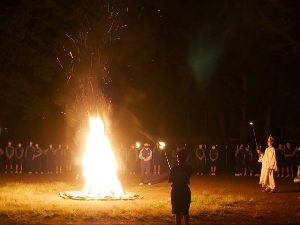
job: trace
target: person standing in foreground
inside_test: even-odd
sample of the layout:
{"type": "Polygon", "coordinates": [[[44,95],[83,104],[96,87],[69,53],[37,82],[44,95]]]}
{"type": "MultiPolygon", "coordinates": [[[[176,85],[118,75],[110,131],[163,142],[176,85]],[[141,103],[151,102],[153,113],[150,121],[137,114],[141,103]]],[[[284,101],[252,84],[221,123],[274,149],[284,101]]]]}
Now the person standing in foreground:
{"type": "Polygon", "coordinates": [[[55,160],[55,149],[54,149],[52,144],[51,143],[47,149],[45,149],[44,154],[46,157],[46,165],[47,167],[46,172],[49,174],[55,173],[55,167],[56,169],[55,160]]]}
{"type": "Polygon", "coordinates": [[[163,156],[163,148],[161,148],[159,142],[156,142],[156,146],[154,147],[152,151],[153,161],[154,174],[159,174],[157,175],[161,174],[161,163],[163,156]]]}
{"type": "Polygon", "coordinates": [[[65,147],[63,154],[64,154],[64,163],[66,171],[67,172],[71,172],[72,168],[73,160],[73,152],[71,148],[70,148],[68,144],[66,144],[65,147]]]}
{"type": "Polygon", "coordinates": [[[25,154],[26,163],[26,167],[28,174],[32,174],[32,172],[33,172],[35,168],[34,167],[34,159],[35,149],[33,145],[33,142],[29,142],[29,146],[26,147],[25,154]]]}
{"type": "Polygon", "coordinates": [[[34,160],[34,164],[35,168],[34,169],[36,174],[40,173],[43,174],[42,165],[43,150],[38,146],[40,145],[36,143],[35,146],[34,154],[33,156],[34,160]]]}
{"type": "Polygon", "coordinates": [[[219,156],[218,152],[216,148],[216,145],[212,145],[212,147],[209,154],[210,159],[211,171],[211,175],[216,175],[217,163],[218,158],[219,156]]]}
{"type": "Polygon", "coordinates": [[[145,172],[147,173],[148,183],[148,185],[151,185],[151,178],[150,169],[152,156],[152,152],[149,147],[149,144],[145,142],[144,147],[141,151],[140,150],[139,157],[141,161],[141,176],[139,185],[143,185],[144,183],[144,178],[145,172]]]}
{"type": "Polygon", "coordinates": [[[205,156],[205,151],[202,146],[204,145],[200,144],[199,143],[198,149],[197,147],[195,155],[196,157],[196,163],[197,175],[201,174],[202,176],[204,172],[205,156]]]}
{"type": "Polygon", "coordinates": [[[5,153],[3,149],[1,147],[0,149],[0,172],[2,172],[4,167],[4,163],[5,165],[4,161],[5,157],[4,159],[5,155],[4,153],[5,153]]]}
{"type": "Polygon", "coordinates": [[[176,225],[181,225],[182,215],[186,225],[190,224],[189,223],[189,211],[191,200],[191,192],[189,186],[190,182],[190,178],[192,174],[192,166],[187,164],[188,154],[187,150],[183,149],[178,151],[177,156],[178,165],[173,165],[170,171],[168,182],[172,184],[171,196],[172,214],[175,214],[175,219],[176,225]]]}
{"type": "Polygon", "coordinates": [[[15,173],[18,173],[19,170],[19,173],[22,173],[23,169],[23,160],[24,152],[24,148],[23,148],[21,143],[18,143],[16,148],[15,149],[15,173]]]}
{"type": "Polygon", "coordinates": [[[57,149],[55,151],[55,162],[56,170],[56,174],[61,173],[62,173],[62,167],[63,155],[63,151],[62,146],[63,145],[59,144],[57,149]]]}
{"type": "Polygon", "coordinates": [[[13,168],[14,152],[14,147],[13,147],[11,142],[8,142],[8,145],[5,150],[6,156],[6,164],[5,171],[6,169],[5,173],[7,173],[9,169],[11,174],[12,172],[13,174],[13,168]]]}
{"type": "Polygon", "coordinates": [[[128,150],[126,158],[128,168],[130,176],[132,173],[133,175],[136,173],[138,158],[138,151],[135,145],[133,143],[131,146],[131,149],[128,150]]]}
{"type": "Polygon", "coordinates": [[[257,151],[259,155],[259,160],[262,164],[261,173],[259,184],[263,184],[261,186],[266,188],[261,192],[263,192],[275,193],[275,183],[274,176],[273,172],[277,170],[276,160],[275,149],[273,146],[274,138],[270,135],[267,142],[268,146],[263,154],[260,150],[257,150],[257,151]]]}
{"type": "Polygon", "coordinates": [[[292,143],[288,142],[286,143],[286,147],[284,151],[285,151],[285,161],[286,171],[287,173],[286,178],[290,178],[289,177],[293,178],[293,166],[294,154],[293,156],[294,151],[291,146],[291,144],[292,143]]]}
{"type": "Polygon", "coordinates": [[[283,148],[283,146],[280,142],[278,145],[278,147],[275,152],[276,154],[277,171],[277,177],[284,177],[285,171],[285,152],[283,148]]]}
{"type": "Polygon", "coordinates": [[[240,144],[235,153],[236,163],[236,171],[235,176],[242,176],[243,169],[244,155],[244,148],[243,144],[240,144]]]}

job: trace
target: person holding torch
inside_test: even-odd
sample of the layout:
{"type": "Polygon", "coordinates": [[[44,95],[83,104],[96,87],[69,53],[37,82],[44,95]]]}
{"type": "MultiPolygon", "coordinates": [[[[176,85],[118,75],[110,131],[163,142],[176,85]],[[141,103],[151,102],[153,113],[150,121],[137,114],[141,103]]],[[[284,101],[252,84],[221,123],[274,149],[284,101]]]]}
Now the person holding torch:
{"type": "Polygon", "coordinates": [[[267,142],[268,146],[263,154],[260,150],[256,150],[259,155],[259,159],[258,161],[262,163],[261,174],[259,184],[263,184],[261,186],[266,188],[261,192],[263,192],[275,193],[275,183],[274,176],[273,172],[277,170],[276,160],[275,149],[273,146],[274,140],[274,138],[270,135],[267,142]]]}

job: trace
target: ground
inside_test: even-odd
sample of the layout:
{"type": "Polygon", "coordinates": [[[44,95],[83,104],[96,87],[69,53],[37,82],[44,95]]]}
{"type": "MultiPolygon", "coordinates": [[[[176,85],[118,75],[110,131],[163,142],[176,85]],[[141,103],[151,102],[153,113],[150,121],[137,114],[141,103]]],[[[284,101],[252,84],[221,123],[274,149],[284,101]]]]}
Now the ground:
{"type": "MultiPolygon", "coordinates": [[[[209,217],[201,212],[195,216],[191,216],[191,224],[285,224],[300,224],[300,183],[295,184],[291,178],[276,178],[276,193],[272,194],[266,193],[262,193],[262,188],[258,183],[260,178],[255,176],[235,177],[233,172],[221,172],[214,176],[207,174],[202,176],[192,175],[190,186],[192,193],[223,193],[235,195],[247,199],[247,201],[238,203],[236,206],[229,205],[227,210],[225,210],[221,213],[212,213],[209,217]]],[[[167,172],[160,175],[152,175],[153,186],[138,187],[139,179],[139,175],[125,175],[121,176],[120,180],[127,188],[131,187],[140,188],[141,192],[145,198],[153,200],[169,196],[170,187],[167,181],[167,172]],[[154,190],[166,190],[166,193],[159,193],[154,190]],[[147,192],[143,192],[147,187],[147,192]]],[[[77,219],[74,223],[70,222],[68,218],[60,218],[52,219],[48,224],[80,224],[84,225],[95,224],[132,224],[133,222],[120,217],[110,218],[102,218],[97,221],[83,220],[77,219]]],[[[7,174],[0,174],[0,185],[9,182],[17,182],[19,181],[31,183],[45,181],[49,181],[49,175],[7,174]]],[[[153,217],[146,220],[138,220],[133,223],[137,225],[144,224],[150,224],[154,225],[163,224],[170,224],[170,221],[161,220],[161,218],[153,217]]],[[[2,209],[0,209],[0,224],[17,224],[4,214],[2,209]]],[[[50,178],[54,181],[70,181],[70,175],[54,175],[50,178]]],[[[191,209],[197,202],[192,202],[191,209]]],[[[58,196],[56,201],[61,201],[58,196]]]]}

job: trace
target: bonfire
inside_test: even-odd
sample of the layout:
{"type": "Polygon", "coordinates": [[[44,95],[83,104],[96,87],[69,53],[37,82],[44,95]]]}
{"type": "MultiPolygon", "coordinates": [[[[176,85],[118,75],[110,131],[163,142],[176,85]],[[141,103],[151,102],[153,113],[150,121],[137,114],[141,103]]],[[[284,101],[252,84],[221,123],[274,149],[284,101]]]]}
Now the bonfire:
{"type": "Polygon", "coordinates": [[[83,189],[80,191],[65,191],[64,193],[60,193],[60,197],[66,198],[86,200],[106,200],[129,199],[135,199],[138,195],[129,194],[125,194],[120,181],[117,176],[117,166],[115,158],[108,139],[105,134],[105,130],[104,123],[99,115],[95,117],[90,117],[89,122],[89,132],[87,136],[86,147],[85,151],[83,155],[83,175],[85,179],[85,183],[83,189]]]}

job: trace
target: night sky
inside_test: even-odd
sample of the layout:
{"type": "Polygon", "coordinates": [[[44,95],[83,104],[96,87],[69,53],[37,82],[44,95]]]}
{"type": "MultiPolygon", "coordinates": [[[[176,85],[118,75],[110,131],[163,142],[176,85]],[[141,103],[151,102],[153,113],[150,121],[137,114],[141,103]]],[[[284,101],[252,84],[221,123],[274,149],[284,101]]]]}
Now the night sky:
{"type": "Polygon", "coordinates": [[[99,110],[109,116],[113,140],[117,143],[123,142],[129,144],[137,140],[145,141],[168,140],[174,143],[183,141],[213,143],[226,143],[253,142],[254,138],[249,122],[253,120],[258,142],[265,143],[266,136],[272,134],[277,142],[291,141],[296,144],[300,142],[300,108],[299,71],[300,35],[299,0],[262,0],[244,1],[222,0],[188,0],[182,1],[166,0],[154,1],[148,0],[120,1],[104,0],[100,1],[16,0],[14,1],[1,1],[0,36],[0,86],[0,125],[1,129],[0,142],[4,143],[9,140],[26,142],[30,139],[43,144],[65,142],[76,142],[79,130],[84,126],[86,114],[99,110]],[[3,128],[9,128],[6,132],[3,128]]]}

